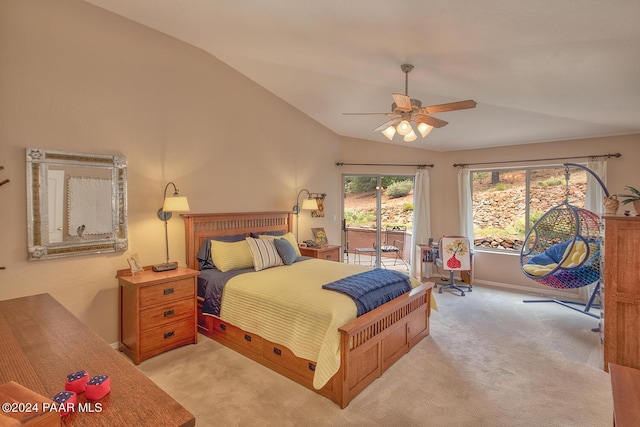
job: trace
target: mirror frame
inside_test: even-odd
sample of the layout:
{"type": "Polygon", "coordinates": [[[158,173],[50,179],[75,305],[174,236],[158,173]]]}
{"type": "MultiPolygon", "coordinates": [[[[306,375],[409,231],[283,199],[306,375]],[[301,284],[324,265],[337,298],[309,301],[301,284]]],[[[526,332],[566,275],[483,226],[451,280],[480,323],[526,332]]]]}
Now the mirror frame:
{"type": "Polygon", "coordinates": [[[41,260],[80,255],[122,251],[126,250],[128,246],[127,229],[127,166],[125,157],[114,155],[99,155],[49,150],[34,148],[26,148],[27,213],[28,217],[28,261],[41,260]],[[76,238],[71,240],[53,243],[49,243],[48,180],[48,171],[51,166],[58,168],[71,167],[105,169],[109,171],[111,176],[111,196],[112,223],[110,236],[94,239],[88,239],[76,238]]]}

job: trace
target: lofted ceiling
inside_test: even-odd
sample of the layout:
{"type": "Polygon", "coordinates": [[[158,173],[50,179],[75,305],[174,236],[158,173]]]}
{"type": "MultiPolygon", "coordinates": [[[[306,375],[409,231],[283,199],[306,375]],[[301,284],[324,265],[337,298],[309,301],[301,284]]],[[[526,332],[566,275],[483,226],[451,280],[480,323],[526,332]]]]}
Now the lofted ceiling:
{"type": "Polygon", "coordinates": [[[86,0],[98,6],[203,49],[339,135],[440,151],[446,151],[614,135],[640,133],[640,1],[636,0],[392,0],[86,0]],[[408,94],[425,106],[471,99],[477,101],[477,108],[433,115],[450,123],[411,143],[404,143],[397,135],[392,143],[374,129],[389,118],[383,115],[351,116],[342,112],[391,112],[392,92],[405,93],[405,76],[400,67],[404,62],[416,66],[409,75],[408,94]]]}

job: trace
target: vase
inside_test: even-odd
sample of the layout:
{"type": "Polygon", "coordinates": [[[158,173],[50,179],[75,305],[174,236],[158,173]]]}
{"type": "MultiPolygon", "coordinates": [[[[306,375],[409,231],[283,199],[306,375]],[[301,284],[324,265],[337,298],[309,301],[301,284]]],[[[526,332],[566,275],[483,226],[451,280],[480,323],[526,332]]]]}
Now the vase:
{"type": "Polygon", "coordinates": [[[615,215],[617,212],[620,203],[616,195],[611,195],[603,198],[604,213],[608,215],[615,215]]]}
{"type": "Polygon", "coordinates": [[[640,214],[640,200],[634,200],[633,203],[634,210],[635,210],[637,214],[640,214]]]}

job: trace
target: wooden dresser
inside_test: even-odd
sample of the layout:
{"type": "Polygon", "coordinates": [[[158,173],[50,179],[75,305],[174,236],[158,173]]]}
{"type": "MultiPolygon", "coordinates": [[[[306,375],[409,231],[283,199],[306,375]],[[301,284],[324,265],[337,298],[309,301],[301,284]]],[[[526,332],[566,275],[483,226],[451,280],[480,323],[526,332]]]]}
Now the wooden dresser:
{"type": "Polygon", "coordinates": [[[340,260],[340,250],[341,246],[337,245],[325,245],[318,247],[299,247],[301,255],[315,258],[322,259],[339,262],[340,260]]]}
{"type": "Polygon", "coordinates": [[[640,217],[617,215],[604,217],[605,228],[604,233],[604,274],[602,283],[604,295],[604,366],[606,371],[610,363],[640,369],[640,217]]]}
{"type": "Polygon", "coordinates": [[[78,403],[89,406],[95,412],[72,412],[62,418],[62,424],[72,426],[195,426],[195,417],[148,378],[120,353],[114,349],[48,294],[42,294],[22,298],[0,301],[0,384],[13,381],[45,397],[51,397],[64,390],[66,375],[84,369],[92,376],[103,374],[110,376],[111,392],[97,402],[88,402],[84,394],[79,394],[78,403]]]}
{"type": "Polygon", "coordinates": [[[129,269],[117,271],[120,288],[120,349],[137,364],[146,359],[182,345],[197,343],[197,276],[200,272],[183,267],[163,272],[153,272],[150,267],[145,267],[145,271],[132,275],[129,269]]]}
{"type": "Polygon", "coordinates": [[[640,405],[637,404],[640,399],[640,370],[635,369],[611,363],[609,366],[614,410],[613,425],[616,427],[636,427],[640,425],[640,405]]]}

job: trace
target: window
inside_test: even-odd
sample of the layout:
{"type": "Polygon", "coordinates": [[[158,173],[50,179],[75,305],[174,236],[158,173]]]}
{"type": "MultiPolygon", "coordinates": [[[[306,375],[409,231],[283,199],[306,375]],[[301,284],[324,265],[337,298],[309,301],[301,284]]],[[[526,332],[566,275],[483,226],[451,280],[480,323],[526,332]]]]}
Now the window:
{"type": "Polygon", "coordinates": [[[570,205],[584,208],[587,183],[587,172],[580,168],[569,168],[569,179],[567,187],[564,166],[548,166],[511,169],[471,170],[474,247],[504,251],[519,252],[522,244],[530,228],[542,215],[568,198],[570,205]]]}

